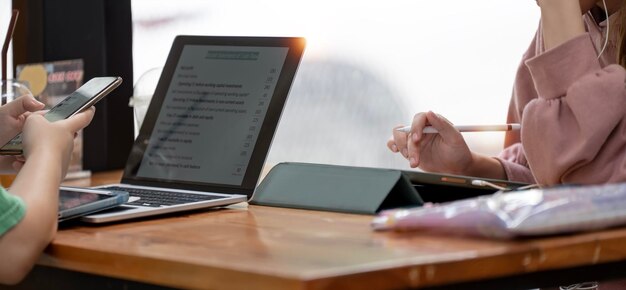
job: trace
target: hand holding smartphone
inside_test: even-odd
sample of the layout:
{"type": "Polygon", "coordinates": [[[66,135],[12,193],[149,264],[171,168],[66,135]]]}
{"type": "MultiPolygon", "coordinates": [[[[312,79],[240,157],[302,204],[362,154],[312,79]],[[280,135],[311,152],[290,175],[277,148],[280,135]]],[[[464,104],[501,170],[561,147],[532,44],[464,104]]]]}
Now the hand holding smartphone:
{"type": "MultiPolygon", "coordinates": [[[[68,118],[92,106],[120,85],[123,80],[119,77],[97,77],[90,80],[48,111],[44,116],[48,121],[53,122],[68,118]]],[[[21,133],[0,148],[0,155],[22,155],[21,133]]]]}

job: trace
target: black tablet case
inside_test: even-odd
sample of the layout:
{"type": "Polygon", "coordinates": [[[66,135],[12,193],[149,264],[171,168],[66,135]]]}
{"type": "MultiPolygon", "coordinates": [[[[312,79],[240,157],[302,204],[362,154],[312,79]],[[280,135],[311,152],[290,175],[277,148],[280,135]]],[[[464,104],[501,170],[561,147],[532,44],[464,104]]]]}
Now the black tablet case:
{"type": "MultiPolygon", "coordinates": [[[[411,182],[409,176],[413,179],[417,173],[413,171],[406,175],[402,170],[303,163],[292,163],[288,162],[275,165],[257,188],[249,204],[283,207],[365,214],[375,214],[379,211],[392,208],[421,206],[426,202],[443,202],[493,193],[497,190],[492,188],[450,184],[450,185],[433,182],[427,183],[423,182],[415,184],[411,182]]],[[[424,174],[431,178],[433,174],[424,174]]]]}

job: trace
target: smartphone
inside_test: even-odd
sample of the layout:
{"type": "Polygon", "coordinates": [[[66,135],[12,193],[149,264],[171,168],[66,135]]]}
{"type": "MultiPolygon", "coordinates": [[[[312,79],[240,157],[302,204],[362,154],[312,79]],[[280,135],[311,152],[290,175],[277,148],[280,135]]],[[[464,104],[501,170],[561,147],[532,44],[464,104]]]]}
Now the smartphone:
{"type": "MultiPolygon", "coordinates": [[[[68,118],[92,106],[120,85],[123,80],[119,77],[97,77],[90,80],[48,111],[44,116],[48,121],[53,122],[68,118]]],[[[0,155],[22,155],[22,150],[21,133],[0,148],[0,155]]]]}

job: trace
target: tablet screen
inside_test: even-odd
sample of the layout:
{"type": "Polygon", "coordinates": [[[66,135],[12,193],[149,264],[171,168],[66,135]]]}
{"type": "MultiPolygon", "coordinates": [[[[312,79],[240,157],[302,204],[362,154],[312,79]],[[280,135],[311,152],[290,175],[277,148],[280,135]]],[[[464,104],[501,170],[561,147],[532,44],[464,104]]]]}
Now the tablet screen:
{"type": "Polygon", "coordinates": [[[103,200],[111,197],[111,195],[88,191],[72,191],[60,189],[59,194],[59,211],[61,211],[77,207],[83,205],[91,203],[95,201],[103,200]]]}
{"type": "Polygon", "coordinates": [[[129,155],[122,182],[136,185],[252,195],[260,174],[305,46],[305,39],[296,37],[196,36],[177,36],[175,40],[154,93],[138,136],[129,155]]]}
{"type": "Polygon", "coordinates": [[[247,170],[248,165],[278,81],[289,47],[222,46],[214,45],[187,45],[183,48],[166,93],[145,152],[137,172],[137,177],[166,179],[180,181],[234,185],[241,185],[247,170]]]}

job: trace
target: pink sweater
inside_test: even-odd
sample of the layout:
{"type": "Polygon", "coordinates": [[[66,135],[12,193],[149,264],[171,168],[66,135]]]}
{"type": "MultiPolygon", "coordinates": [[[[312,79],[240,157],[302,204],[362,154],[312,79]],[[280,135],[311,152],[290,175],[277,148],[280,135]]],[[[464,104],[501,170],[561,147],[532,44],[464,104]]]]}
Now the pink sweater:
{"type": "Polygon", "coordinates": [[[521,181],[546,185],[565,183],[588,184],[626,181],[626,71],[621,66],[614,64],[616,52],[615,43],[616,35],[612,35],[607,48],[600,59],[596,57],[603,44],[604,22],[598,25],[590,15],[586,13],[584,20],[588,32],[548,51],[544,51],[541,33],[537,34],[518,68],[508,115],[508,122],[520,122],[523,126],[521,132],[508,133],[505,140],[505,148],[498,157],[504,168],[509,180],[521,181]]]}

